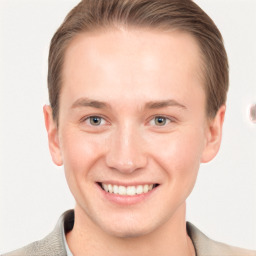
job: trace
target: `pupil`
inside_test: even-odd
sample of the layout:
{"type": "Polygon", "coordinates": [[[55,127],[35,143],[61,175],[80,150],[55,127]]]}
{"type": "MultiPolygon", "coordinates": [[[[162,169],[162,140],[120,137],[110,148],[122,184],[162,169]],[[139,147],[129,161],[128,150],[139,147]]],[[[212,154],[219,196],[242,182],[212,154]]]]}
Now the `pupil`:
{"type": "Polygon", "coordinates": [[[156,117],[155,121],[156,119],[156,124],[160,125],[164,125],[166,123],[166,119],[162,117],[156,117]]]}
{"type": "Polygon", "coordinates": [[[90,120],[91,124],[94,125],[99,125],[101,123],[101,119],[98,117],[91,117],[90,120]]]}

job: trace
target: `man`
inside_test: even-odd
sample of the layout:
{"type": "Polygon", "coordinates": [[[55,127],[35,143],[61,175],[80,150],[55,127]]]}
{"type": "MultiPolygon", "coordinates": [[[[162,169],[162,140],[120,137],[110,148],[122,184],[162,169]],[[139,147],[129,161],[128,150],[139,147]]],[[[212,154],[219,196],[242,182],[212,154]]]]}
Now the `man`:
{"type": "Polygon", "coordinates": [[[222,126],[224,120],[226,96],[228,88],[228,63],[220,32],[211,20],[196,4],[189,0],[85,0],[72,10],[54,36],[50,48],[48,81],[50,105],[44,107],[45,123],[48,134],[50,153],[55,164],[64,166],[67,182],[76,201],[75,209],[62,215],[53,232],[45,238],[7,255],[169,255],[213,255],[256,255],[256,252],[237,248],[212,241],[191,224],[186,222],[186,199],[194,187],[200,163],[206,163],[213,159],[217,153],[221,142],[222,126]]]}

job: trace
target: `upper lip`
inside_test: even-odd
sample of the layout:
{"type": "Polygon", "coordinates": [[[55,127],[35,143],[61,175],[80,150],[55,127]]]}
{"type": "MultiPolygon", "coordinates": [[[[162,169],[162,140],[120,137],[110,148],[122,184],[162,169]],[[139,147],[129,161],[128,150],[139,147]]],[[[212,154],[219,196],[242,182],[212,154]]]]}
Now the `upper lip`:
{"type": "Polygon", "coordinates": [[[136,182],[138,181],[134,182],[129,182],[113,181],[100,181],[96,183],[103,184],[107,184],[116,185],[128,187],[129,186],[136,186],[143,185],[158,184],[160,183],[154,182],[144,182],[146,181],[138,182],[140,181],[136,182]]]}

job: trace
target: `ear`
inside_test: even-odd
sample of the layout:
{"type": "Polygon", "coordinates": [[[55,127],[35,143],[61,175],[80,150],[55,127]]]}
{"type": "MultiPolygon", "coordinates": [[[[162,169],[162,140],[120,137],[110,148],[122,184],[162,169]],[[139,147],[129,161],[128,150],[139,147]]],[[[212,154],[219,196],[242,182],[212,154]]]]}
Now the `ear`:
{"type": "Polygon", "coordinates": [[[222,105],[219,109],[215,117],[208,122],[206,129],[206,143],[201,159],[201,163],[206,163],[210,161],[215,157],[219,150],[221,144],[222,134],[222,129],[225,115],[226,107],[225,105],[222,105]]]}
{"type": "Polygon", "coordinates": [[[45,126],[48,134],[48,140],[49,148],[52,158],[53,162],[58,166],[60,166],[63,164],[60,147],[59,142],[58,132],[58,128],[56,123],[53,119],[52,114],[52,109],[50,106],[46,105],[43,108],[45,122],[45,126]]]}

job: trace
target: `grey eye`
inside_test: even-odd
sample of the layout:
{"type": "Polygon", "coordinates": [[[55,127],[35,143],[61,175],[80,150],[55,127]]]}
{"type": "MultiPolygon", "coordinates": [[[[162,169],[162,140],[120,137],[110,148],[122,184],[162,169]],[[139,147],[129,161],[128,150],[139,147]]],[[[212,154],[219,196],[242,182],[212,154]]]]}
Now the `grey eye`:
{"type": "Polygon", "coordinates": [[[164,126],[166,124],[167,120],[167,118],[165,117],[164,117],[159,116],[155,117],[154,121],[155,119],[155,124],[158,126],[164,126]]]}
{"type": "Polygon", "coordinates": [[[102,118],[101,117],[93,116],[89,118],[90,122],[91,125],[95,126],[99,126],[101,124],[102,120],[102,118]]]}

